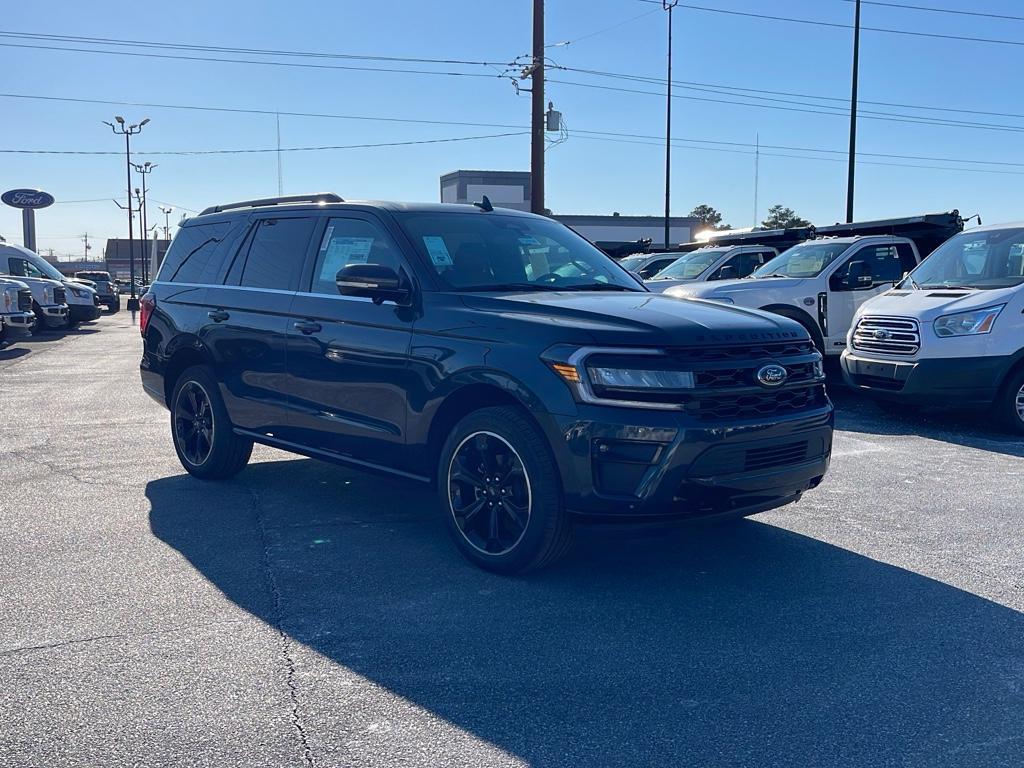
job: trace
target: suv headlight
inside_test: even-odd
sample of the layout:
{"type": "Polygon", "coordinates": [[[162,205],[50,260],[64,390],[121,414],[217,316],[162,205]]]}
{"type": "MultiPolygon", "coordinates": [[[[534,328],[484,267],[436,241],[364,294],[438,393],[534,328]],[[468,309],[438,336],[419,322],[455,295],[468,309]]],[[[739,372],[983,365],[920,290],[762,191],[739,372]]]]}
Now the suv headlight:
{"type": "Polygon", "coordinates": [[[936,335],[940,337],[950,337],[981,334],[989,333],[997,317],[1006,304],[984,309],[958,313],[939,317],[935,320],[933,325],[936,335]]]}
{"type": "Polygon", "coordinates": [[[542,359],[567,385],[577,401],[597,404],[665,409],[681,408],[678,392],[695,388],[695,374],[691,371],[682,369],[661,350],[652,348],[603,348],[556,345],[542,354],[542,359]]]}

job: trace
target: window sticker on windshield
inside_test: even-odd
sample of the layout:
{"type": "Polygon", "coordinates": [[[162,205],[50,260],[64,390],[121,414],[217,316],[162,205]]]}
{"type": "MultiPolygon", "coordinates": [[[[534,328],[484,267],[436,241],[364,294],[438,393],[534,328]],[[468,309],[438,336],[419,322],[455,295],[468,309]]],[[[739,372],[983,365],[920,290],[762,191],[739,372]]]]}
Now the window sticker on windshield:
{"type": "MultiPolygon", "coordinates": [[[[321,269],[320,280],[333,281],[338,271],[343,267],[349,264],[363,264],[367,263],[374,238],[356,237],[332,237],[326,239],[327,245],[321,269]]],[[[330,229],[328,235],[332,234],[330,229]]]]}
{"type": "Polygon", "coordinates": [[[535,238],[535,237],[527,235],[528,236],[523,236],[518,239],[519,243],[524,246],[529,247],[540,247],[541,245],[540,241],[535,238]]]}
{"type": "Polygon", "coordinates": [[[436,266],[453,266],[453,262],[443,238],[439,236],[423,236],[423,241],[433,264],[436,266]]]}

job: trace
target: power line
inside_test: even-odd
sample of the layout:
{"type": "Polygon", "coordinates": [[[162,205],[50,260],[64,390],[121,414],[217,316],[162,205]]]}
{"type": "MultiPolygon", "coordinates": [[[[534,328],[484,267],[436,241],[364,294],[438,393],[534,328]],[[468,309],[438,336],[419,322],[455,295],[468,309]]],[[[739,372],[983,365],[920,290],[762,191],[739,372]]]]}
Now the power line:
{"type": "MultiPolygon", "coordinates": [[[[138,156],[195,156],[218,155],[256,154],[283,152],[306,152],[419,145],[457,142],[525,135],[526,131],[474,136],[359,144],[343,145],[278,148],[274,147],[267,148],[203,150],[152,151],[146,152],[134,152],[138,156]]],[[[1,154],[54,155],[76,155],[97,156],[122,155],[120,151],[96,150],[92,151],[74,150],[42,150],[0,149],[1,154]]]]}
{"type": "Polygon", "coordinates": [[[640,19],[658,12],[658,9],[652,9],[636,16],[631,17],[610,26],[605,27],[593,32],[583,35],[579,37],[557,43],[553,43],[545,46],[545,48],[561,47],[565,47],[593,37],[619,28],[640,19]]]}
{"type": "Polygon", "coordinates": [[[483,73],[372,67],[291,62],[264,61],[248,59],[234,59],[215,57],[186,56],[169,54],[147,53],[135,51],[109,51],[105,50],[56,46],[34,45],[3,42],[0,47],[99,54],[108,55],[216,63],[224,63],[312,69],[428,75],[497,79],[503,74],[487,74],[483,73]]]}
{"type": "Polygon", "coordinates": [[[405,57],[294,50],[244,47],[232,47],[158,41],[66,35],[32,32],[19,32],[7,30],[0,30],[0,37],[59,42],[68,42],[119,46],[208,52],[339,59],[411,63],[425,63],[459,65],[494,66],[509,66],[510,62],[492,62],[476,60],[446,59],[415,57],[405,57]]]}
{"type": "MultiPolygon", "coordinates": [[[[997,124],[972,123],[964,121],[955,121],[908,115],[895,115],[877,112],[860,112],[861,116],[867,119],[914,124],[931,125],[960,128],[973,128],[983,130],[1017,133],[1024,132],[1024,126],[1009,126],[997,124]]],[[[672,98],[711,103],[717,103],[810,114],[815,114],[848,117],[849,111],[823,105],[810,105],[818,109],[803,107],[733,101],[729,100],[673,94],[672,98]]],[[[634,89],[630,89],[594,84],[548,79],[550,83],[618,92],[631,93],[663,97],[664,93],[634,89]]]]}
{"type": "MultiPolygon", "coordinates": [[[[742,91],[757,94],[767,94],[807,99],[813,99],[839,102],[845,105],[850,100],[840,97],[756,88],[678,80],[673,79],[673,86],[693,90],[701,90],[716,89],[711,91],[737,96],[744,95],[728,93],[730,91],[742,91]]],[[[858,99],[858,103],[876,106],[884,106],[908,109],[970,114],[1024,119],[1024,114],[987,111],[972,109],[877,101],[858,99]]],[[[657,77],[553,65],[553,68],[605,77],[632,80],[665,86],[665,79],[657,77]]],[[[761,98],[756,95],[748,98],[761,98]]]]}
{"type": "MultiPolygon", "coordinates": [[[[678,7],[697,11],[743,17],[833,28],[853,29],[853,25],[809,19],[762,14],[692,5],[679,4],[678,7]]],[[[945,34],[901,29],[862,26],[860,30],[892,34],[928,38],[1016,46],[1024,46],[1024,41],[1019,41],[945,34]]],[[[661,0],[637,0],[640,2],[660,4],[661,0]]]]}
{"type": "MultiPolygon", "coordinates": [[[[0,93],[0,98],[28,99],[45,101],[140,107],[192,111],[204,111],[269,116],[279,114],[286,116],[409,124],[443,125],[448,126],[501,128],[525,132],[529,127],[525,125],[463,121],[450,121],[379,116],[271,110],[266,109],[222,107],[115,100],[88,99],[84,98],[0,93]]],[[[858,156],[866,156],[968,163],[991,165],[1024,166],[1024,163],[953,158],[940,158],[897,154],[857,152],[858,156]]],[[[574,129],[573,133],[664,140],[663,136],[574,129]]],[[[679,138],[672,141],[753,147],[753,144],[690,138],[679,138]]],[[[844,154],[846,150],[838,150],[804,147],[775,146],[762,144],[766,148],[844,154]]],[[[93,202],[89,201],[57,201],[62,202],[93,202]]],[[[108,198],[102,198],[98,201],[106,202],[108,198]]],[[[653,93],[649,92],[635,91],[639,93],[653,93]]]]}
{"type": "MultiPolygon", "coordinates": [[[[895,8],[907,10],[921,11],[997,19],[1003,20],[1024,21],[1024,17],[996,13],[932,7],[889,2],[882,2],[878,0],[862,0],[862,4],[895,8]]],[[[856,0],[840,0],[849,3],[856,2],[856,0]]]]}

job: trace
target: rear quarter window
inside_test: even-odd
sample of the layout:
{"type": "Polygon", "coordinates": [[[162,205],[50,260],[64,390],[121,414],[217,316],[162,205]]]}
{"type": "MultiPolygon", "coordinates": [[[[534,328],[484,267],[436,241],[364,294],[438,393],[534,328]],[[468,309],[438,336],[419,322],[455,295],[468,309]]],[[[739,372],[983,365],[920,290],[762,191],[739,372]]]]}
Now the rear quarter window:
{"type": "Polygon", "coordinates": [[[233,222],[219,222],[181,227],[171,244],[159,273],[159,280],[182,283],[208,283],[219,282],[217,277],[225,251],[224,242],[233,228],[233,222]]]}

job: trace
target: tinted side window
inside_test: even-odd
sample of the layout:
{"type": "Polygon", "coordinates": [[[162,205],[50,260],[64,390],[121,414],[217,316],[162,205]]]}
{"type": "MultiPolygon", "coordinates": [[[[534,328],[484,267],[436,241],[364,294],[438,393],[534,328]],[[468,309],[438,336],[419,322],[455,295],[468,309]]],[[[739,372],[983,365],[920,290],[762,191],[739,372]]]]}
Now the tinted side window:
{"type": "Polygon", "coordinates": [[[313,218],[260,219],[252,239],[240,279],[240,286],[297,291],[305,255],[314,225],[313,218]]]}
{"type": "Polygon", "coordinates": [[[397,248],[385,232],[377,225],[367,220],[352,218],[330,218],[318,251],[311,289],[313,293],[337,295],[336,274],[347,264],[373,264],[390,267],[398,273],[402,265],[397,248]]]}
{"type": "Polygon", "coordinates": [[[866,249],[856,256],[854,256],[854,260],[863,260],[869,263],[874,283],[891,282],[899,280],[903,274],[903,270],[897,250],[893,244],[886,246],[877,246],[866,249]]]}
{"type": "Polygon", "coordinates": [[[218,246],[231,228],[231,224],[226,222],[211,224],[187,226],[180,229],[175,236],[159,272],[158,279],[164,281],[190,283],[199,283],[211,281],[210,273],[219,265],[213,261],[214,254],[218,252],[218,246]]]}

